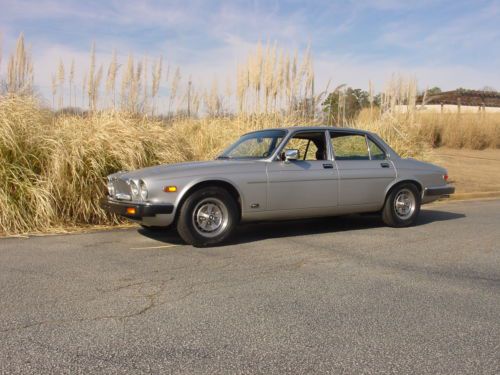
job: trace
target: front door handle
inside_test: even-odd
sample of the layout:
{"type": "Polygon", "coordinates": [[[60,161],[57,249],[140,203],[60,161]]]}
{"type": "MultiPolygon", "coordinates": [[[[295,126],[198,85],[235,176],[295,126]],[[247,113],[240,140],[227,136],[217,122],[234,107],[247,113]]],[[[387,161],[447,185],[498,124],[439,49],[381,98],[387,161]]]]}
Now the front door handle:
{"type": "Polygon", "coordinates": [[[383,162],[380,164],[382,168],[390,168],[390,164],[386,162],[383,162]]]}
{"type": "Polygon", "coordinates": [[[328,163],[324,163],[323,166],[323,168],[328,169],[333,169],[333,164],[328,163]]]}

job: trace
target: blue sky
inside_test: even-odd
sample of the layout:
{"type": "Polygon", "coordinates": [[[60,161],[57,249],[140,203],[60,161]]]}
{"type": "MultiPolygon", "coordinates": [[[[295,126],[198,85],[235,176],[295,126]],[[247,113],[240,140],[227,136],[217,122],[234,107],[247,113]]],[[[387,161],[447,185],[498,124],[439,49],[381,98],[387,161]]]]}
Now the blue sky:
{"type": "MultiPolygon", "coordinates": [[[[123,63],[128,52],[133,52],[135,56],[162,56],[173,65],[180,65],[183,73],[203,82],[211,81],[214,76],[234,76],[236,65],[259,40],[277,41],[280,45],[290,49],[305,48],[309,42],[312,47],[318,84],[325,85],[330,78],[333,86],[344,83],[365,89],[370,78],[380,90],[393,73],[416,76],[421,88],[437,85],[450,90],[458,87],[479,88],[488,85],[500,90],[500,0],[419,0],[415,1],[379,0],[250,1],[192,0],[173,1],[91,0],[0,0],[0,31],[3,35],[3,47],[4,55],[10,50],[18,33],[24,32],[27,40],[33,47],[37,83],[43,89],[49,86],[50,77],[61,57],[68,65],[73,56],[77,62],[77,75],[88,65],[88,51],[93,40],[97,45],[98,60],[108,59],[112,49],[116,47],[123,63]]],[[[5,72],[5,57],[1,69],[5,72]]]]}

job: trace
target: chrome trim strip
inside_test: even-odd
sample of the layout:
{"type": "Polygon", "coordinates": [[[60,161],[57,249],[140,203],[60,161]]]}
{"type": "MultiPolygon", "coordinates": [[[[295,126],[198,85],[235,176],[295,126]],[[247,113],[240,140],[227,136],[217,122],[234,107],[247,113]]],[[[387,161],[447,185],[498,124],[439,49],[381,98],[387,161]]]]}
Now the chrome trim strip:
{"type": "Polygon", "coordinates": [[[118,200],[125,200],[130,201],[132,200],[131,195],[122,193],[116,193],[114,198],[118,200]]]}

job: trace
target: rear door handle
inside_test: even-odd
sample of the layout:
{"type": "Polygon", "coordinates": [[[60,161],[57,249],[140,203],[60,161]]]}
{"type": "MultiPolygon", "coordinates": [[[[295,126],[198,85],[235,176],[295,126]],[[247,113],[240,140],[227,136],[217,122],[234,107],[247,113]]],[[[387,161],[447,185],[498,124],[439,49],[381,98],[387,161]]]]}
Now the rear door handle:
{"type": "Polygon", "coordinates": [[[380,164],[382,168],[390,168],[390,164],[386,162],[383,162],[380,164]]]}
{"type": "Polygon", "coordinates": [[[323,168],[328,169],[333,169],[333,164],[328,163],[324,163],[323,166],[323,168]]]}

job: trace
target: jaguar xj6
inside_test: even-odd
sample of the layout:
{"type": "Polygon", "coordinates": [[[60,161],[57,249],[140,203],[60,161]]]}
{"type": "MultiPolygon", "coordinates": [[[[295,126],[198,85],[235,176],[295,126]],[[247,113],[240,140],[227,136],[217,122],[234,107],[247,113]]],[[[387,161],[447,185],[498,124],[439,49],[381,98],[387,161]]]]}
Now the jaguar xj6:
{"type": "Polygon", "coordinates": [[[447,183],[447,171],[435,165],[401,157],[376,134],[360,130],[329,127],[291,127],[258,131],[245,134],[213,161],[160,165],[134,171],[120,172],[108,176],[108,194],[101,202],[101,206],[108,211],[136,221],[146,228],[165,228],[174,225],[184,241],[195,246],[210,246],[226,241],[239,222],[306,218],[370,212],[379,212],[384,222],[391,227],[406,227],[415,224],[421,205],[454,193],[455,188],[447,183]]]}

